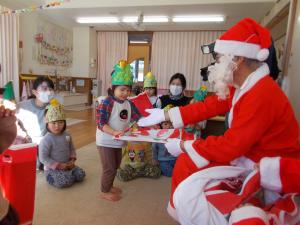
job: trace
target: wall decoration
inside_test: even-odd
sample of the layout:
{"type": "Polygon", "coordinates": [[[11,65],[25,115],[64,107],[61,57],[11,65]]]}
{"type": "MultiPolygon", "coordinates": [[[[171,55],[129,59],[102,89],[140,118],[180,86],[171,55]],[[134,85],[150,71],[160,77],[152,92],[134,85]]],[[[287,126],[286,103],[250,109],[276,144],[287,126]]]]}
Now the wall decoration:
{"type": "Polygon", "coordinates": [[[37,26],[37,32],[34,37],[37,48],[38,48],[37,53],[37,60],[43,65],[56,66],[61,67],[65,67],[69,68],[72,64],[73,47],[72,46],[73,43],[72,38],[72,33],[71,31],[48,22],[43,21],[39,21],[37,26]]]}
{"type": "Polygon", "coordinates": [[[48,4],[40,5],[39,6],[35,5],[26,8],[13,10],[8,9],[1,11],[0,10],[0,15],[5,14],[14,14],[29,13],[46,9],[62,6],[61,5],[64,3],[70,2],[70,0],[58,0],[60,1],[55,1],[48,4]]]}
{"type": "Polygon", "coordinates": [[[76,79],[76,86],[80,87],[84,87],[85,85],[85,80],[81,79],[76,79]]]}

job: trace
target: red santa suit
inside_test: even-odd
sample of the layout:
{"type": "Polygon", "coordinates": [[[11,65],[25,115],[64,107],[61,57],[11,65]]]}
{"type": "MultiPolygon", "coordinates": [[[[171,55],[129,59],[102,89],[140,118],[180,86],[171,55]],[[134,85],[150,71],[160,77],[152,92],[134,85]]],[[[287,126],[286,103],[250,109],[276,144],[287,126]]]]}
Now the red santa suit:
{"type": "Polygon", "coordinates": [[[272,158],[263,158],[260,163],[260,171],[255,170],[251,171],[241,167],[231,166],[223,166],[213,167],[196,172],[183,181],[175,190],[173,199],[177,214],[177,220],[183,225],[196,225],[200,224],[211,225],[289,225],[294,225],[300,221],[299,203],[297,205],[296,197],[299,201],[300,187],[299,183],[300,177],[300,161],[295,159],[274,157],[272,158]],[[277,192],[280,196],[277,201],[271,204],[262,205],[257,197],[257,193],[261,193],[262,188],[277,192]]]}
{"type": "Polygon", "coordinates": [[[300,222],[300,213],[296,203],[295,202],[295,196],[300,194],[300,162],[298,159],[275,157],[270,158],[263,158],[260,163],[260,179],[262,187],[279,193],[286,194],[286,195],[274,204],[274,206],[264,211],[262,209],[252,206],[242,207],[232,212],[230,220],[230,224],[237,225],[246,225],[289,224],[293,225],[300,222]]]}
{"type": "MultiPolygon", "coordinates": [[[[209,136],[205,140],[187,141],[184,142],[184,148],[186,152],[179,156],[173,172],[172,185],[172,193],[168,210],[170,214],[176,215],[173,203],[173,194],[179,184],[192,174],[204,168],[219,165],[236,165],[245,168],[252,169],[254,164],[259,162],[264,157],[273,157],[278,156],[290,158],[300,158],[299,127],[294,115],[292,108],[287,98],[281,90],[277,83],[275,83],[269,75],[269,70],[267,64],[263,64],[249,76],[240,88],[232,88],[229,97],[222,101],[216,96],[207,97],[204,102],[200,102],[183,107],[177,107],[170,110],[169,115],[174,127],[176,128],[195,123],[222,114],[229,112],[229,129],[225,132],[223,136],[209,136]]],[[[245,19],[229,30],[216,42],[215,51],[222,54],[229,54],[262,60],[266,49],[270,41],[261,40],[263,36],[270,35],[251,19],[245,19]],[[241,43],[251,39],[252,43],[241,43]],[[238,41],[231,41],[236,38],[238,41]]]]}

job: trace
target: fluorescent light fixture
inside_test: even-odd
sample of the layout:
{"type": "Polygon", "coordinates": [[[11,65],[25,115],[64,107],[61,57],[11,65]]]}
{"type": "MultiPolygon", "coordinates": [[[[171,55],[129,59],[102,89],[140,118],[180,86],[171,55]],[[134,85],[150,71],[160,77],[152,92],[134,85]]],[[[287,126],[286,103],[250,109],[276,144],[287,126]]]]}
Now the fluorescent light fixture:
{"type": "Polygon", "coordinates": [[[120,22],[118,18],[116,17],[81,17],[76,19],[77,23],[92,24],[101,23],[105,24],[106,23],[118,23],[120,22]]]}
{"type": "Polygon", "coordinates": [[[224,16],[220,15],[210,15],[204,16],[205,15],[201,16],[174,16],[172,20],[174,22],[223,22],[225,20],[224,16]]]}
{"type": "Polygon", "coordinates": [[[139,22],[138,21],[138,17],[137,16],[133,17],[135,16],[131,17],[123,17],[122,22],[127,23],[139,22]]]}
{"type": "Polygon", "coordinates": [[[146,22],[151,23],[156,23],[163,22],[167,22],[169,21],[168,17],[164,16],[144,16],[143,22],[148,23],[146,22]]]}
{"type": "Polygon", "coordinates": [[[150,42],[146,41],[130,41],[130,43],[137,44],[147,44],[150,42]]]}

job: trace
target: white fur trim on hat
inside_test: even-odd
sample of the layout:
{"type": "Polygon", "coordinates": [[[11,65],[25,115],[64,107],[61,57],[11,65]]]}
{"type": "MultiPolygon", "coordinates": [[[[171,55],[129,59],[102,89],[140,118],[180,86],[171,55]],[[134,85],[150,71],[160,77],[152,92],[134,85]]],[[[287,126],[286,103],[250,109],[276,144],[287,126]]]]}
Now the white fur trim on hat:
{"type": "Polygon", "coordinates": [[[184,141],[184,148],[189,156],[199,169],[200,168],[207,166],[209,163],[209,161],[203,157],[194,149],[193,145],[194,141],[184,141]]]}
{"type": "Polygon", "coordinates": [[[244,206],[233,211],[229,219],[229,225],[231,225],[235,223],[237,223],[244,220],[254,218],[252,219],[257,218],[261,220],[267,225],[269,224],[268,217],[266,213],[261,209],[257,207],[251,206],[244,206]]]}
{"type": "Polygon", "coordinates": [[[266,189],[274,191],[279,192],[282,190],[282,185],[280,177],[280,157],[266,157],[262,159],[261,160],[259,165],[260,167],[261,183],[262,187],[266,188],[266,189]]]}
{"type": "Polygon", "coordinates": [[[269,54],[269,50],[264,48],[265,49],[262,49],[258,52],[257,57],[258,60],[260,61],[264,61],[268,58],[269,54]]]}
{"type": "Polygon", "coordinates": [[[269,50],[267,49],[261,49],[260,45],[249,43],[237,41],[225,40],[221,40],[217,39],[215,45],[214,50],[216,53],[223,54],[227,54],[236,56],[240,56],[261,61],[265,61],[267,58],[269,54],[269,50]]]}

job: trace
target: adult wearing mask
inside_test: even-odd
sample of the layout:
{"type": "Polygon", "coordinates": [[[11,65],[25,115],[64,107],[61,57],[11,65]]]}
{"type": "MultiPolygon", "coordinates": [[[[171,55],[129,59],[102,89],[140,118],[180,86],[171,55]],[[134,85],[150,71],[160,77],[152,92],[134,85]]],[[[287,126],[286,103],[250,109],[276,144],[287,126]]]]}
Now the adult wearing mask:
{"type": "MultiPolygon", "coordinates": [[[[289,158],[300,158],[299,127],[291,105],[283,92],[273,79],[269,76],[270,72],[268,66],[264,61],[268,58],[271,39],[270,32],[249,17],[240,21],[221,36],[216,42],[214,50],[218,55],[216,64],[210,68],[209,81],[213,84],[216,95],[207,97],[204,102],[200,102],[183,107],[175,107],[166,113],[159,109],[151,109],[148,117],[142,119],[137,123],[141,126],[148,126],[159,123],[165,120],[170,120],[175,128],[194,123],[222,114],[229,112],[229,129],[221,136],[209,136],[204,140],[200,139],[195,141],[182,141],[178,139],[170,139],[166,145],[169,152],[173,155],[178,157],[173,173],[172,182],[172,194],[168,211],[175,219],[178,215],[174,203],[173,194],[180,185],[188,180],[191,175],[205,168],[220,165],[229,165],[241,167],[248,170],[253,170],[255,166],[262,158],[279,156],[289,158]]],[[[265,196],[265,201],[270,203],[278,193],[270,193],[265,196]]],[[[191,209],[195,210],[202,205],[200,201],[196,206],[186,206],[187,210],[191,209]]],[[[228,173],[223,169],[222,174],[228,173]]],[[[185,198],[191,193],[186,193],[185,198]]]]}
{"type": "Polygon", "coordinates": [[[184,91],[186,87],[186,80],[183,74],[179,73],[175,73],[171,78],[169,82],[169,93],[165,95],[162,95],[157,102],[157,106],[161,108],[162,109],[166,107],[167,105],[180,106],[184,106],[188,104],[189,104],[190,98],[184,95],[184,91]]]}
{"type": "MultiPolygon", "coordinates": [[[[20,102],[17,105],[16,115],[20,125],[24,130],[27,134],[33,143],[39,144],[42,138],[46,133],[46,126],[44,120],[44,115],[45,109],[51,99],[54,95],[54,84],[52,80],[45,76],[41,76],[34,80],[32,94],[33,92],[33,98],[20,102]]],[[[37,159],[37,169],[43,169],[42,164],[37,159]]]]}

